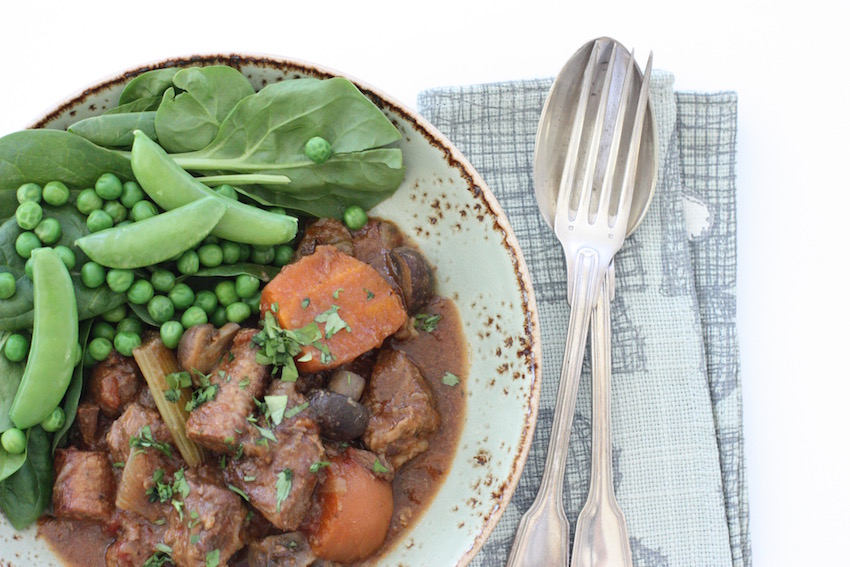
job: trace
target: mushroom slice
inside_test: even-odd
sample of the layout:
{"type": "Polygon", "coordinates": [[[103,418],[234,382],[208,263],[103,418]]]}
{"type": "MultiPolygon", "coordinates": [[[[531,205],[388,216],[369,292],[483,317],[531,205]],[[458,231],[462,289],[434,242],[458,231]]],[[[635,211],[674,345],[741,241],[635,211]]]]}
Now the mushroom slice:
{"type": "Polygon", "coordinates": [[[197,325],[189,328],[183,335],[178,346],[177,358],[179,366],[193,375],[193,381],[196,380],[196,371],[207,375],[226,353],[232,344],[233,339],[240,327],[237,323],[228,323],[217,330],[212,324],[197,325]]]}

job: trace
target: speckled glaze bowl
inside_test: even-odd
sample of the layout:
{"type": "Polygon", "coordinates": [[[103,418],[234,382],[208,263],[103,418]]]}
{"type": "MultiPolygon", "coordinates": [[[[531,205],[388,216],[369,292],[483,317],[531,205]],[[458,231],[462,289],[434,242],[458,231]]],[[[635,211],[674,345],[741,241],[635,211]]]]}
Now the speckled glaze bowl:
{"type": "MultiPolygon", "coordinates": [[[[468,346],[469,370],[465,386],[467,405],[464,427],[450,473],[429,508],[388,553],[375,562],[381,565],[416,566],[463,566],[471,560],[493,530],[514,491],[530,448],[536,420],[541,378],[539,325],[530,277],[509,222],[493,194],[475,170],[449,140],[418,115],[376,89],[352,77],[348,77],[388,115],[402,133],[401,145],[407,169],[405,180],[396,194],[369,213],[392,220],[416,242],[435,265],[438,293],[455,301],[462,318],[468,346]]],[[[84,90],[37,122],[33,126],[62,129],[76,121],[114,106],[124,85],[135,75],[155,67],[224,64],[240,68],[257,89],[270,82],[306,76],[323,78],[346,75],[308,63],[267,57],[235,55],[208,55],[163,61],[130,70],[84,90]]],[[[35,528],[17,534],[0,514],[0,564],[22,566],[59,564],[43,543],[35,538],[35,528]]]]}

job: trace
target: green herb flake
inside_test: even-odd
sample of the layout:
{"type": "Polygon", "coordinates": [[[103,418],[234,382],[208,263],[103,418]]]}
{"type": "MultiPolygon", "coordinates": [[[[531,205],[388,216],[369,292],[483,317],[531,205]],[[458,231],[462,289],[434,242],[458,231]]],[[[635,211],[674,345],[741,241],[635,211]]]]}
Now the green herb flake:
{"type": "Polygon", "coordinates": [[[386,473],[390,470],[386,467],[376,458],[373,464],[373,471],[377,473],[386,473]]]}
{"type": "Polygon", "coordinates": [[[334,299],[338,299],[340,294],[340,293],[344,291],[343,288],[338,288],[333,292],[332,296],[334,299]]]}
{"type": "Polygon", "coordinates": [[[442,379],[441,378],[442,383],[448,386],[455,386],[460,383],[460,379],[452,373],[446,372],[442,379]]]}
{"type": "Polygon", "coordinates": [[[307,308],[310,304],[310,298],[304,298],[301,302],[301,308],[303,309],[307,309],[307,308]]]}
{"type": "Polygon", "coordinates": [[[149,425],[146,425],[140,429],[139,436],[133,436],[130,438],[129,445],[132,448],[139,448],[141,449],[152,448],[157,450],[169,457],[171,457],[172,453],[171,445],[165,442],[156,441],[152,436],[151,430],[149,425]]]}
{"type": "Polygon", "coordinates": [[[276,501],[277,511],[279,512],[281,507],[281,503],[289,497],[292,486],[293,471],[288,468],[277,474],[276,491],[276,501]]]}
{"type": "Polygon", "coordinates": [[[220,552],[218,548],[207,553],[205,559],[205,563],[206,567],[218,567],[220,564],[220,552]]]}
{"type": "Polygon", "coordinates": [[[170,555],[171,555],[173,551],[171,547],[163,543],[156,543],[154,547],[157,551],[170,555]]]}
{"type": "Polygon", "coordinates": [[[191,387],[192,383],[190,374],[185,371],[181,371],[168,374],[165,378],[168,389],[165,390],[164,395],[165,399],[172,403],[178,402],[182,394],[182,389],[191,387]]]}
{"type": "Polygon", "coordinates": [[[311,464],[309,468],[309,472],[314,473],[318,473],[320,469],[321,469],[330,465],[330,462],[324,461],[318,461],[320,462],[315,462],[311,464]]]}
{"type": "Polygon", "coordinates": [[[366,299],[367,301],[372,300],[375,296],[375,294],[373,292],[366,288],[363,288],[363,290],[366,294],[366,299]]]}
{"type": "Polygon", "coordinates": [[[124,468],[125,466],[125,462],[121,461],[117,461],[119,462],[114,462],[112,466],[115,468],[124,468]]]}
{"type": "Polygon", "coordinates": [[[331,308],[320,314],[315,317],[315,323],[325,323],[325,338],[329,339],[337,333],[343,330],[351,331],[350,326],[338,315],[339,306],[333,304],[331,308]]]}
{"type": "Polygon", "coordinates": [[[251,383],[251,378],[249,377],[244,377],[238,384],[240,390],[245,390],[251,383]]]}
{"type": "Polygon", "coordinates": [[[280,424],[284,417],[288,400],[288,396],[284,395],[275,395],[271,396],[265,396],[264,399],[267,410],[266,414],[270,422],[276,425],[280,424]]]}
{"type": "Polygon", "coordinates": [[[429,333],[433,332],[436,329],[439,322],[442,318],[442,316],[438,314],[420,313],[414,317],[414,327],[419,330],[429,333]]]}
{"type": "Polygon", "coordinates": [[[309,407],[309,401],[293,407],[285,411],[284,417],[291,418],[300,413],[309,407]]]}
{"type": "Polygon", "coordinates": [[[247,502],[250,502],[250,499],[248,495],[243,491],[237,487],[231,484],[226,484],[227,488],[241,497],[247,502]]]}
{"type": "Polygon", "coordinates": [[[190,544],[192,545],[196,545],[198,544],[200,540],[200,536],[197,534],[192,534],[190,537],[190,544]]]}

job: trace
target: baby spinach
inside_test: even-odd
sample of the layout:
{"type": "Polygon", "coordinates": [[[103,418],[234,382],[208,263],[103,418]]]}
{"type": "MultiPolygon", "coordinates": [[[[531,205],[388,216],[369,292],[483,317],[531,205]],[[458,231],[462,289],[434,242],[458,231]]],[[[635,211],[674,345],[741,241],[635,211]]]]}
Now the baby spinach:
{"type": "Polygon", "coordinates": [[[104,112],[104,115],[109,115],[127,113],[143,112],[148,111],[156,111],[158,108],[162,98],[160,94],[159,96],[154,96],[144,97],[118,106],[110,109],[104,112]]]}
{"type": "Polygon", "coordinates": [[[132,146],[134,130],[140,130],[156,141],[156,132],[154,124],[156,112],[152,111],[143,112],[133,112],[95,116],[83,119],[68,127],[68,131],[84,138],[100,146],[111,148],[128,148],[132,146]]]}
{"type": "MultiPolygon", "coordinates": [[[[63,402],[63,409],[66,416],[66,420],[63,426],[55,432],[50,451],[55,452],[56,448],[64,445],[69,431],[75,420],[78,406],[83,387],[84,377],[84,363],[81,361],[75,369],[63,402]]],[[[79,339],[84,361],[84,359],[93,320],[84,321],[80,326],[79,339]]]]}
{"type": "Polygon", "coordinates": [[[226,66],[211,66],[209,67],[191,67],[180,70],[172,78],[173,86],[164,91],[161,102],[156,113],[155,125],[160,145],[171,153],[198,150],[207,146],[216,136],[222,122],[240,100],[254,94],[254,89],[246,77],[236,69],[226,66]]]}
{"type": "Polygon", "coordinates": [[[156,69],[147,71],[135,77],[126,85],[121,94],[119,100],[119,107],[141,99],[160,98],[165,91],[174,84],[172,82],[174,75],[181,69],[176,67],[166,67],[168,68],[156,69]]]}
{"type": "Polygon", "coordinates": [[[0,482],[0,507],[15,528],[21,530],[33,523],[41,514],[50,502],[53,482],[53,468],[50,437],[39,425],[28,430],[27,457],[18,470],[0,482]]]}
{"type": "Polygon", "coordinates": [[[5,344],[12,333],[8,332],[0,332],[0,432],[15,427],[9,416],[9,411],[24,371],[24,364],[20,362],[14,362],[10,361],[2,354],[5,344]]]}

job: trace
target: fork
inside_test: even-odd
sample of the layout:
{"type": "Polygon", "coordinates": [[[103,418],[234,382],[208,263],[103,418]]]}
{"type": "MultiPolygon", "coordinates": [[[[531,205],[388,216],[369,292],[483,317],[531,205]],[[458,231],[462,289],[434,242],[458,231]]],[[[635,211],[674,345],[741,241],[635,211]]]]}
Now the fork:
{"type": "Polygon", "coordinates": [[[609,108],[609,96],[615,69],[616,43],[612,42],[607,67],[602,60],[601,41],[596,41],[582,76],[581,89],[559,186],[553,228],[564,250],[568,272],[568,301],[571,307],[565,351],[548,452],[542,482],[535,501],[521,520],[508,561],[509,566],[567,565],[569,561],[569,526],[563,506],[563,481],[566,457],[591,312],[597,301],[603,278],[617,251],[622,247],[626,233],[634,188],[641,132],[648,101],[648,79],[642,83],[634,115],[624,163],[619,159],[629,95],[634,77],[634,53],[630,54],[618,100],[609,108]],[[594,109],[590,107],[591,91],[603,66],[606,74],[594,109]],[[606,112],[617,112],[613,128],[606,129],[606,112]],[[614,198],[615,174],[619,166],[621,172],[618,195],[614,198]],[[600,170],[605,173],[599,181],[600,170]]]}

